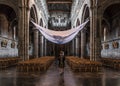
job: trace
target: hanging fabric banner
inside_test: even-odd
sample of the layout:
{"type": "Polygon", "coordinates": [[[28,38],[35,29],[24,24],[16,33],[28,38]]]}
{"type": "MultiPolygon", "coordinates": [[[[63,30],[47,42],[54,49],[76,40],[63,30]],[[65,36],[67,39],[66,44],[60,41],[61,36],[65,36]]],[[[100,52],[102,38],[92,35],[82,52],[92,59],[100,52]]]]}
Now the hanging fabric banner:
{"type": "Polygon", "coordinates": [[[77,35],[79,31],[83,29],[88,22],[90,20],[87,20],[87,21],[78,26],[78,27],[63,31],[56,31],[44,28],[40,26],[32,21],[31,21],[36,28],[37,29],[39,30],[46,39],[54,43],[59,44],[64,44],[69,42],[77,35]]]}

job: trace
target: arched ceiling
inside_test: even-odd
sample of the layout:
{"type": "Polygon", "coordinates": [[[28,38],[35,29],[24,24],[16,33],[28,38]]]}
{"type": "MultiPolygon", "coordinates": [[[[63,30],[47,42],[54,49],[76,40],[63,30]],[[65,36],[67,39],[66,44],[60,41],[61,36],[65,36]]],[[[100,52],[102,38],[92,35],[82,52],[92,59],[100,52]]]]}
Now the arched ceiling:
{"type": "Polygon", "coordinates": [[[69,13],[71,12],[72,0],[47,0],[48,9],[50,13],[56,12],[60,12],[69,13]]]}
{"type": "Polygon", "coordinates": [[[8,20],[11,21],[15,18],[16,18],[16,14],[14,10],[10,7],[6,5],[0,4],[0,13],[1,13],[5,14],[8,20]]]}
{"type": "Polygon", "coordinates": [[[110,6],[105,10],[104,15],[105,18],[106,16],[112,19],[113,18],[120,15],[120,4],[114,4],[110,6]]]}
{"type": "Polygon", "coordinates": [[[58,27],[67,27],[71,25],[69,25],[70,23],[70,17],[72,4],[72,0],[46,0],[47,5],[48,7],[48,11],[50,15],[49,21],[49,25],[53,28],[58,27]]]}

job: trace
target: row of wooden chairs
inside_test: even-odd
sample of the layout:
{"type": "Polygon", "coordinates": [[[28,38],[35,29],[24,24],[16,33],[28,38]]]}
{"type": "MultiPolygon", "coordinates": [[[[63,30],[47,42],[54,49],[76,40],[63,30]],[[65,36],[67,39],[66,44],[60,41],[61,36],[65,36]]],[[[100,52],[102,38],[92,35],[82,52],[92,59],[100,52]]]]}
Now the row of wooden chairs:
{"type": "Polygon", "coordinates": [[[38,58],[25,61],[21,62],[19,62],[17,66],[17,70],[20,72],[37,72],[46,71],[52,63],[54,61],[54,57],[46,56],[47,57],[42,57],[38,58]]]}
{"type": "Polygon", "coordinates": [[[16,65],[21,59],[17,57],[9,57],[5,58],[0,58],[0,69],[4,69],[11,66],[16,65]]]}
{"type": "Polygon", "coordinates": [[[118,70],[120,70],[120,59],[110,58],[101,58],[101,62],[102,62],[104,66],[112,68],[118,70]]]}
{"type": "Polygon", "coordinates": [[[68,65],[69,65],[73,71],[86,72],[98,72],[102,70],[102,64],[100,62],[87,60],[88,59],[81,59],[77,57],[71,56],[66,58],[67,60],[68,65]]]}

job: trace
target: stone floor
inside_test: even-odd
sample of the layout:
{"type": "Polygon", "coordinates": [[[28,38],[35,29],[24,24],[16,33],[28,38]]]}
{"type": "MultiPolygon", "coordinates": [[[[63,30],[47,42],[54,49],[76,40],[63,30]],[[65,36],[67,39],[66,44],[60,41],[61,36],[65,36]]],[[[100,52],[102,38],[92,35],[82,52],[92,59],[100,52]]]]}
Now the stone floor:
{"type": "Polygon", "coordinates": [[[17,72],[15,68],[14,67],[3,71],[0,71],[0,86],[120,86],[120,71],[115,71],[108,69],[103,69],[103,72],[95,73],[73,73],[69,67],[67,66],[66,66],[64,71],[65,71],[63,75],[60,75],[59,72],[58,68],[57,68],[54,63],[48,70],[47,72],[41,73],[21,73],[17,72]]]}

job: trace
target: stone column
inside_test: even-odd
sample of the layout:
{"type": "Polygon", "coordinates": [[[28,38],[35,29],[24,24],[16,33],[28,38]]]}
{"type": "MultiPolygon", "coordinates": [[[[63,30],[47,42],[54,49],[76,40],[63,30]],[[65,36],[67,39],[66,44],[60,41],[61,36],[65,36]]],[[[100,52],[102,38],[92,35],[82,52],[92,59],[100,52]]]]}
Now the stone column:
{"type": "Polygon", "coordinates": [[[75,39],[75,56],[79,56],[79,35],[77,35],[75,39]]]}
{"type": "Polygon", "coordinates": [[[94,7],[91,7],[90,18],[90,60],[94,61],[95,59],[94,60],[95,56],[95,41],[94,43],[95,39],[95,33],[94,29],[96,29],[95,26],[96,23],[94,17],[95,19],[95,15],[94,12],[95,12],[93,8],[94,7]]]}
{"type": "Polygon", "coordinates": [[[67,55],[70,56],[70,50],[71,52],[70,48],[71,44],[70,46],[71,43],[68,43],[67,48],[67,55]]]}
{"type": "MultiPolygon", "coordinates": [[[[23,41],[24,35],[24,19],[23,21],[24,17],[24,7],[19,3],[20,5],[19,10],[19,14],[18,18],[19,16],[18,25],[18,30],[19,28],[18,37],[19,38],[18,45],[18,56],[24,60],[24,39],[23,41]]],[[[19,1],[20,1],[21,0],[19,0],[19,1]]]]}
{"type": "MultiPolygon", "coordinates": [[[[101,35],[102,25],[102,23],[101,25],[102,21],[102,15],[100,9],[98,13],[97,11],[97,31],[96,44],[96,60],[100,60],[101,56],[101,45],[102,47],[101,39],[102,35],[101,37],[102,33],[101,35]]],[[[98,10],[98,9],[97,8],[97,10],[98,10]]]]}
{"type": "Polygon", "coordinates": [[[73,39],[72,42],[72,48],[71,50],[72,52],[73,57],[75,53],[75,39],[73,39]]]}
{"type": "Polygon", "coordinates": [[[43,48],[44,44],[43,46],[44,40],[44,38],[41,34],[40,39],[41,39],[40,42],[40,56],[43,56],[43,48]]]}
{"type": "Polygon", "coordinates": [[[86,43],[86,33],[83,29],[81,32],[81,58],[84,58],[85,57],[85,53],[86,43]]]}
{"type": "Polygon", "coordinates": [[[38,41],[38,34],[39,34],[38,30],[35,30],[34,33],[34,57],[37,58],[38,58],[38,48],[39,50],[38,41]]]}
{"type": "Polygon", "coordinates": [[[27,5],[27,0],[19,0],[19,15],[18,13],[19,17],[18,24],[19,34],[18,32],[19,42],[18,47],[19,57],[23,59],[24,60],[28,60],[29,58],[29,16],[30,10],[28,6],[27,5]]]}
{"type": "Polygon", "coordinates": [[[73,57],[73,39],[70,44],[70,49],[69,47],[70,51],[70,53],[73,57]]]}
{"type": "Polygon", "coordinates": [[[47,50],[47,41],[44,37],[44,56],[46,56],[47,50]]]}
{"type": "MultiPolygon", "coordinates": [[[[101,52],[100,49],[101,45],[100,38],[100,32],[99,28],[100,30],[97,17],[97,7],[95,6],[92,6],[90,9],[91,9],[90,14],[90,60],[95,61],[99,59],[101,55],[100,52],[101,52]]],[[[94,5],[96,3],[92,4],[94,5]]]]}
{"type": "Polygon", "coordinates": [[[46,41],[46,56],[48,56],[48,54],[49,44],[47,40],[46,41]]]}
{"type": "Polygon", "coordinates": [[[79,34],[79,53],[78,51],[79,54],[78,55],[81,59],[81,31],[79,34]]]}
{"type": "Polygon", "coordinates": [[[25,53],[25,60],[29,60],[29,19],[30,13],[30,9],[27,5],[28,1],[26,0],[25,0],[26,4],[25,2],[25,8],[26,8],[25,11],[25,19],[24,23],[25,27],[24,32],[25,30],[25,37],[24,35],[25,39],[25,49],[24,47],[25,53]],[[26,7],[26,6],[27,6],[28,7],[26,7]]]}

